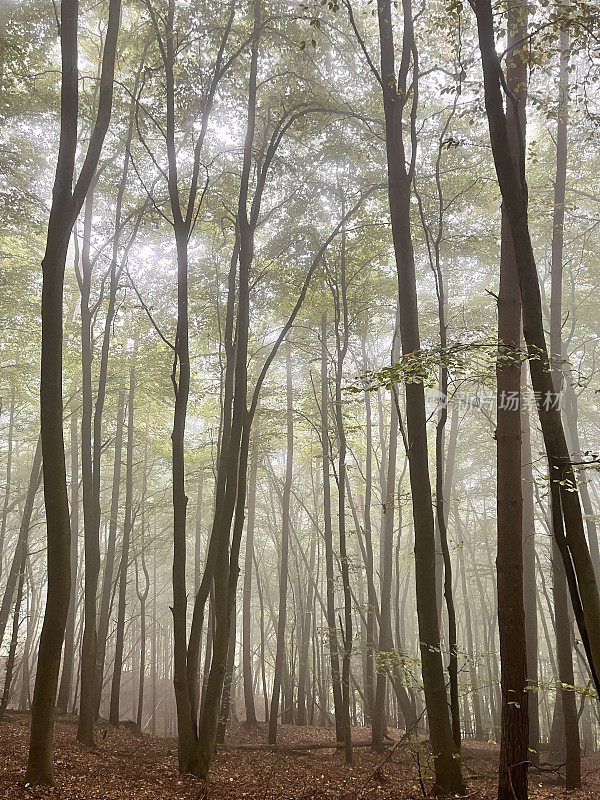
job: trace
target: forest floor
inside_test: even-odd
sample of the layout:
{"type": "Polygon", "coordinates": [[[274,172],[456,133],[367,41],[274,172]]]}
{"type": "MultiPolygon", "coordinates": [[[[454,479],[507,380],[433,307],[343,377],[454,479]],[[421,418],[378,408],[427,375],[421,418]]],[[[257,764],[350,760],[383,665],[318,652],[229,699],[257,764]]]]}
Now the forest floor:
{"type": "MultiPolygon", "coordinates": [[[[177,774],[176,741],[137,734],[129,727],[111,728],[106,724],[98,723],[96,749],[91,751],[75,742],[76,722],[73,717],[59,717],[55,727],[55,788],[27,787],[23,781],[27,752],[29,717],[10,711],[0,727],[0,799],[5,800],[24,800],[28,798],[51,798],[55,800],[196,800],[405,800],[425,797],[419,778],[420,771],[425,789],[431,785],[426,745],[405,740],[382,756],[372,753],[368,747],[355,747],[355,762],[352,768],[345,767],[342,754],[329,749],[292,750],[290,746],[333,742],[334,732],[318,728],[280,727],[278,740],[284,751],[222,749],[215,757],[207,785],[192,777],[177,774]]],[[[469,798],[494,799],[498,745],[465,741],[463,747],[463,758],[469,798]]],[[[542,800],[566,796],[573,800],[600,796],[600,753],[583,760],[584,789],[566,794],[557,772],[531,770],[530,797],[542,800]]],[[[227,739],[227,748],[259,744],[267,739],[265,725],[252,732],[234,725],[227,739]]],[[[353,740],[367,742],[371,732],[366,728],[354,728],[353,740]]],[[[402,731],[390,730],[392,738],[401,739],[402,731]]]]}

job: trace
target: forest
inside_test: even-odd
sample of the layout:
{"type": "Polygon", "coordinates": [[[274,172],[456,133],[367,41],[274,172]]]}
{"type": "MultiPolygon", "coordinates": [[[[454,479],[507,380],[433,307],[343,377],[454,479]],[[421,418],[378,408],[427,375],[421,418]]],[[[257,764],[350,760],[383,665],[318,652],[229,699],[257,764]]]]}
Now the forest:
{"type": "Polygon", "coordinates": [[[0,0],[0,797],[7,798],[203,800],[405,800],[437,796],[513,800],[600,797],[600,5],[579,0],[0,0]]]}

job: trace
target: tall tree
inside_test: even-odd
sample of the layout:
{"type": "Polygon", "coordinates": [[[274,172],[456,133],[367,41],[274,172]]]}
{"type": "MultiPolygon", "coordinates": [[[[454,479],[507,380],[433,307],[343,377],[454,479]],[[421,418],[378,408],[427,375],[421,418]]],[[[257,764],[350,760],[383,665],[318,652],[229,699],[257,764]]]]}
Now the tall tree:
{"type": "MultiPolygon", "coordinates": [[[[560,706],[564,732],[566,771],[566,789],[571,790],[581,788],[581,763],[579,729],[579,721],[574,690],[573,652],[566,575],[557,541],[564,536],[560,507],[560,497],[556,485],[551,492],[551,522],[553,529],[552,564],[553,591],[559,688],[557,692],[557,702],[560,706]]],[[[562,390],[563,376],[561,365],[563,356],[562,329],[562,293],[565,201],[566,197],[568,101],[569,85],[569,30],[561,30],[559,37],[559,96],[556,139],[556,172],[554,186],[554,199],[551,262],[550,333],[550,348],[554,389],[559,397],[562,390]]]]}
{"type": "MultiPolygon", "coordinates": [[[[527,777],[528,753],[528,694],[526,690],[527,658],[523,580],[523,520],[521,426],[521,310],[517,268],[509,223],[503,208],[501,227],[500,273],[498,299],[498,349],[496,373],[497,383],[497,417],[496,430],[497,452],[497,555],[496,560],[502,703],[498,796],[499,800],[527,799],[528,790],[527,777]]],[[[527,10],[524,4],[515,0],[508,5],[507,21],[508,33],[507,43],[506,86],[514,100],[507,105],[507,125],[511,142],[511,150],[521,170],[519,142],[525,138],[526,122],[527,51],[523,49],[527,28],[527,10]]]]}
{"type": "Polygon", "coordinates": [[[65,0],[61,5],[61,103],[59,148],[45,253],[42,263],[42,342],[40,396],[40,411],[45,500],[47,527],[47,560],[48,582],[45,613],[40,642],[32,711],[31,732],[26,778],[30,784],[53,784],[52,733],[61,653],[70,597],[70,520],[68,503],[63,429],[62,364],[64,270],[70,235],[96,170],[111,116],[115,59],[120,20],[121,0],[110,0],[102,63],[97,114],[81,170],[74,184],[78,129],[78,0],[65,0]]]}
{"type": "Polygon", "coordinates": [[[127,596],[127,578],[129,565],[131,540],[134,519],[133,498],[133,474],[134,428],[134,412],[136,373],[136,361],[138,346],[138,341],[136,337],[132,354],[129,375],[129,386],[127,404],[127,433],[126,456],[125,502],[123,530],[120,565],[118,575],[118,599],[115,653],[111,688],[109,722],[115,726],[119,724],[120,716],[120,700],[125,632],[125,620],[127,596]]]}
{"type": "Polygon", "coordinates": [[[556,500],[553,507],[559,510],[563,525],[554,525],[554,531],[565,569],[573,608],[595,684],[600,689],[598,677],[600,666],[600,600],[593,564],[585,535],[579,494],[559,408],[552,400],[555,396],[547,346],[543,327],[541,297],[536,263],[532,247],[527,214],[527,186],[512,156],[502,92],[502,72],[495,46],[494,24],[490,0],[472,0],[477,22],[479,45],[483,66],[485,104],[493,156],[500,189],[511,232],[518,271],[523,319],[523,330],[528,352],[531,381],[538,400],[537,407],[549,468],[551,488],[556,500]]]}
{"type": "MultiPolygon", "coordinates": [[[[403,42],[400,66],[396,71],[391,0],[384,0],[378,6],[380,57],[380,72],[376,74],[382,90],[385,121],[389,208],[397,270],[401,344],[403,356],[421,350],[413,243],[411,229],[411,187],[415,171],[417,150],[418,54],[414,31],[411,0],[403,0],[403,42]],[[408,154],[405,145],[407,105],[409,110],[409,137],[408,154]],[[409,94],[409,78],[412,64],[412,86],[409,94]]],[[[464,788],[460,757],[452,736],[441,654],[439,621],[436,597],[435,552],[435,529],[429,472],[424,391],[423,383],[407,382],[405,387],[406,417],[410,480],[414,523],[417,607],[422,670],[431,741],[434,756],[436,792],[462,792],[464,788]]]]}

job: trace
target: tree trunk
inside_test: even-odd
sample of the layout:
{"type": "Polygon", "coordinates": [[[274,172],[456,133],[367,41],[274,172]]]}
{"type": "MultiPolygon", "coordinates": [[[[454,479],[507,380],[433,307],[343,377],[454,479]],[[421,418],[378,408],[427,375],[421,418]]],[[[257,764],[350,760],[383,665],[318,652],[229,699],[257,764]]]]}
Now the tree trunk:
{"type": "Polygon", "coordinates": [[[113,593],[113,578],[116,548],[116,541],[119,513],[119,503],[121,491],[122,448],[125,411],[125,393],[120,390],[117,402],[117,414],[114,449],[114,458],[111,501],[108,537],[105,558],[98,627],[98,640],[95,685],[95,716],[98,716],[101,704],[107,641],[113,593]]]}
{"type": "MultiPolygon", "coordinates": [[[[475,725],[474,732],[475,739],[481,741],[484,739],[484,732],[482,720],[478,682],[476,660],[473,637],[473,629],[471,617],[470,597],[467,591],[465,564],[462,547],[459,551],[460,564],[461,582],[464,606],[467,652],[469,668],[469,675],[471,687],[471,700],[475,725]]],[[[461,540],[460,531],[460,525],[457,506],[455,504],[455,518],[457,525],[457,531],[461,540]]]]}
{"type": "Polygon", "coordinates": [[[289,566],[288,564],[289,554],[290,507],[293,472],[293,449],[294,443],[292,374],[290,345],[288,344],[286,355],[286,408],[287,438],[285,478],[283,483],[282,508],[281,557],[279,579],[279,602],[277,624],[277,635],[273,685],[269,718],[268,744],[276,745],[280,697],[286,644],[287,594],[289,566]]]}
{"type": "MultiPolygon", "coordinates": [[[[434,754],[435,790],[441,793],[462,793],[464,789],[460,757],[452,736],[443,668],[436,594],[435,545],[435,529],[429,472],[424,388],[422,383],[408,382],[406,386],[406,415],[410,480],[414,521],[417,611],[422,670],[432,750],[434,754]]],[[[381,73],[386,130],[389,205],[398,277],[401,351],[405,355],[420,350],[420,341],[414,255],[410,221],[411,187],[416,156],[416,119],[411,115],[411,151],[408,170],[403,134],[403,113],[407,98],[408,75],[411,59],[416,59],[411,0],[403,0],[404,22],[403,42],[404,48],[400,71],[396,74],[390,0],[382,0],[378,7],[381,73]]],[[[417,73],[417,64],[413,62],[413,71],[417,73]]],[[[413,93],[418,89],[415,80],[413,93]]]]}
{"type": "Polygon", "coordinates": [[[110,0],[108,23],[105,40],[96,119],[80,174],[73,189],[75,157],[77,148],[78,98],[77,39],[78,0],[63,0],[61,7],[61,116],[59,149],[42,271],[42,341],[40,395],[40,414],[43,462],[47,467],[44,471],[44,492],[47,526],[47,564],[48,582],[45,613],[40,642],[32,711],[31,731],[26,781],[32,784],[53,784],[52,743],[54,712],[62,648],[70,597],[71,569],[71,538],[67,488],[63,428],[62,366],[64,270],[70,235],[96,169],[110,120],[115,59],[120,17],[120,0],[110,0]]]}
{"type": "Polygon", "coordinates": [[[493,18],[490,0],[476,0],[474,7],[476,12],[479,42],[483,68],[485,100],[493,155],[504,207],[510,227],[518,269],[523,318],[523,329],[528,350],[531,381],[538,400],[537,406],[549,468],[550,478],[557,491],[565,535],[557,541],[567,576],[568,585],[576,618],[596,687],[600,689],[598,674],[600,667],[600,602],[593,564],[585,536],[579,494],[549,367],[550,363],[543,325],[540,289],[527,218],[527,188],[520,171],[516,169],[510,147],[501,87],[501,71],[495,45],[493,18]]]}
{"type": "Polygon", "coordinates": [[[42,457],[41,440],[38,439],[29,480],[24,508],[12,562],[7,578],[4,594],[0,608],[0,647],[1,647],[13,602],[13,598],[22,566],[23,553],[27,554],[29,533],[35,498],[42,476],[41,471],[42,457]]]}
{"type": "Polygon", "coordinates": [[[146,520],[146,500],[148,465],[148,442],[146,437],[144,448],[143,477],[141,504],[141,525],[140,556],[141,566],[144,577],[144,586],[140,590],[137,559],[136,560],[136,592],[140,605],[140,655],[137,712],[136,721],[138,729],[142,731],[142,726],[144,702],[145,675],[146,661],[146,606],[150,584],[149,574],[146,563],[145,542],[146,520]]]}
{"type": "Polygon", "coordinates": [[[114,663],[111,687],[109,721],[111,725],[118,726],[120,717],[120,695],[124,645],[127,579],[131,535],[133,524],[133,468],[134,422],[135,370],[135,361],[137,353],[137,341],[136,339],[130,367],[128,401],[126,460],[125,505],[121,559],[118,579],[119,583],[116,640],[114,663]]]}
{"type": "MultiPolygon", "coordinates": [[[[385,705],[388,676],[393,673],[393,666],[391,662],[394,658],[391,618],[391,592],[393,557],[394,520],[396,483],[396,468],[399,421],[397,408],[392,395],[390,421],[390,429],[387,464],[387,483],[383,506],[384,512],[384,520],[380,550],[382,554],[382,568],[380,602],[380,626],[377,656],[378,660],[376,680],[375,701],[372,718],[372,746],[378,753],[384,750],[384,738],[386,731],[386,718],[385,705]]],[[[392,349],[392,362],[396,362],[398,355],[396,345],[397,329],[394,333],[392,349]]],[[[391,391],[397,391],[394,386],[391,391]]]]}
{"type": "MultiPolygon", "coordinates": [[[[527,772],[529,733],[528,729],[527,654],[523,584],[523,512],[521,466],[521,371],[520,356],[521,320],[518,275],[510,229],[504,209],[502,215],[500,274],[498,301],[497,412],[497,555],[496,559],[498,622],[500,645],[502,705],[498,800],[527,800],[527,772]]],[[[525,112],[527,76],[527,63],[523,55],[522,43],[527,34],[527,13],[524,4],[511,4],[508,9],[508,50],[506,83],[517,102],[508,104],[506,119],[513,155],[519,158],[519,141],[524,140],[526,127],[525,112]]]]}
{"type": "MultiPolygon", "coordinates": [[[[566,576],[557,542],[564,534],[559,487],[553,484],[551,488],[551,518],[553,531],[552,568],[557,661],[560,687],[557,691],[557,699],[561,704],[564,734],[566,765],[566,790],[581,788],[581,761],[578,717],[574,689],[574,674],[566,576]]],[[[563,267],[564,215],[566,187],[568,102],[569,78],[568,65],[569,34],[561,30],[560,42],[559,106],[557,119],[556,151],[556,177],[554,185],[554,200],[551,268],[550,335],[550,351],[552,360],[552,375],[555,392],[559,395],[562,388],[562,289],[563,267]]]]}
{"type": "Polygon", "coordinates": [[[246,726],[257,727],[252,671],[251,610],[252,590],[252,566],[254,551],[254,535],[259,444],[259,424],[260,418],[257,414],[252,440],[252,448],[247,509],[246,542],[244,570],[242,621],[243,645],[242,653],[243,665],[243,682],[246,722],[246,726]]]}
{"type": "MultiPolygon", "coordinates": [[[[98,177],[96,173],[87,195],[85,205],[80,279],[81,297],[81,350],[82,384],[81,449],[81,462],[83,497],[84,533],[84,626],[81,656],[81,676],[80,709],[77,736],[78,741],[90,747],[94,746],[93,728],[94,720],[94,686],[97,638],[96,623],[98,580],[100,565],[100,548],[99,539],[100,517],[99,497],[95,497],[94,465],[92,451],[92,419],[93,413],[92,368],[93,359],[92,344],[92,311],[90,307],[92,268],[90,254],[94,197],[94,190],[98,177]]],[[[94,442],[94,450],[100,446],[100,442],[94,442]]]]}
{"type": "MultiPolygon", "coordinates": [[[[364,518],[364,530],[367,578],[367,597],[368,603],[366,615],[365,691],[366,709],[366,721],[372,722],[372,715],[375,701],[374,690],[374,659],[377,599],[374,580],[374,560],[373,555],[371,513],[372,501],[372,425],[371,392],[367,389],[364,394],[365,398],[365,422],[366,434],[364,518]]],[[[363,369],[366,374],[368,368],[366,346],[364,337],[361,342],[363,369]]]]}
{"type": "MultiPolygon", "coordinates": [[[[335,415],[338,443],[338,529],[340,564],[344,602],[344,617],[343,628],[340,632],[342,643],[342,667],[341,684],[343,724],[343,738],[346,764],[351,765],[353,761],[351,731],[350,706],[350,665],[353,635],[352,604],[346,534],[346,464],[347,442],[343,415],[342,392],[342,383],[343,367],[349,344],[349,320],[347,296],[346,251],[346,224],[342,224],[339,280],[334,289],[336,355],[335,388],[335,415]]],[[[345,197],[342,190],[342,215],[345,216],[345,197]]]]}
{"type": "Polygon", "coordinates": [[[341,681],[335,607],[334,568],[331,508],[331,495],[329,465],[329,418],[328,409],[329,399],[327,333],[327,319],[324,313],[321,318],[321,434],[323,483],[324,534],[326,571],[326,610],[327,636],[329,647],[330,663],[336,730],[336,741],[344,741],[344,736],[341,681]]]}
{"type": "Polygon", "coordinates": [[[71,459],[70,482],[71,504],[71,546],[70,561],[72,578],[68,613],[66,625],[62,672],[57,702],[57,712],[67,714],[71,693],[75,655],[75,625],[77,609],[77,584],[79,517],[79,464],[77,415],[73,409],[71,417],[70,436],[71,459]]]}
{"type": "Polygon", "coordinates": [[[18,633],[20,622],[20,614],[23,592],[27,554],[26,550],[21,553],[21,561],[20,565],[16,599],[13,618],[12,634],[5,669],[5,678],[3,692],[0,704],[0,723],[2,722],[10,699],[12,680],[15,663],[18,633]]]}
{"type": "Polygon", "coordinates": [[[0,576],[3,570],[3,562],[5,550],[5,542],[8,513],[11,490],[12,466],[14,427],[15,405],[15,389],[13,385],[11,392],[11,396],[9,414],[8,441],[8,446],[6,464],[6,479],[2,514],[2,518],[0,524],[0,576]]]}
{"type": "Polygon", "coordinates": [[[311,535],[309,562],[307,571],[308,583],[308,591],[301,621],[301,639],[299,655],[296,724],[300,726],[308,725],[307,710],[309,693],[309,648],[311,637],[315,591],[316,582],[314,578],[316,553],[316,532],[311,535]]]}
{"type": "MultiPolygon", "coordinates": [[[[522,414],[522,445],[521,450],[523,509],[522,513],[523,529],[523,567],[525,630],[527,645],[527,685],[532,688],[528,693],[529,733],[529,759],[534,763],[539,763],[540,737],[538,660],[538,627],[536,597],[537,591],[535,556],[536,552],[535,539],[534,484],[529,410],[525,407],[522,414]]],[[[523,364],[521,372],[521,386],[526,385],[526,372],[523,364]]]]}

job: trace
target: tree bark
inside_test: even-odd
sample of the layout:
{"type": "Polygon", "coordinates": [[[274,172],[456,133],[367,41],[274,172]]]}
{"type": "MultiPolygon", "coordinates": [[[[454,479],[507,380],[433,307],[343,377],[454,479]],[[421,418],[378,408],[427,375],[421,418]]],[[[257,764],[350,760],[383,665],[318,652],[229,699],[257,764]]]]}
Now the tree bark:
{"type": "MultiPolygon", "coordinates": [[[[527,655],[523,585],[523,512],[521,462],[521,365],[520,361],[521,315],[517,268],[509,223],[503,208],[501,236],[500,279],[498,298],[497,413],[497,555],[496,559],[498,624],[500,643],[501,681],[501,733],[498,790],[498,800],[526,800],[528,792],[527,773],[529,734],[528,728],[527,655]]],[[[522,45],[527,33],[527,12],[524,3],[511,3],[508,8],[507,25],[508,29],[507,46],[506,84],[516,101],[508,104],[507,125],[513,157],[519,158],[519,142],[525,139],[526,125],[525,111],[527,78],[527,64],[522,45]]]]}
{"type": "Polygon", "coordinates": [[[61,7],[61,114],[59,150],[42,272],[42,340],[40,398],[41,435],[44,470],[44,491],[47,525],[47,562],[48,582],[45,613],[40,642],[32,711],[31,731],[26,781],[32,784],[53,784],[52,755],[53,720],[62,648],[70,597],[70,542],[71,536],[67,489],[63,428],[62,366],[64,270],[70,235],[96,169],[110,120],[115,59],[120,17],[120,0],[110,0],[108,23],[103,54],[97,114],[80,174],[73,189],[74,168],[77,144],[78,102],[77,33],[79,8],[77,0],[63,0],[61,7]]]}
{"type": "Polygon", "coordinates": [[[506,117],[503,106],[501,69],[495,47],[494,25],[490,0],[474,0],[484,78],[485,103],[493,155],[504,207],[510,227],[518,270],[523,317],[523,329],[529,357],[529,365],[533,389],[537,396],[537,406],[549,468],[551,483],[557,491],[565,535],[557,541],[567,576],[569,591],[578,625],[596,687],[600,689],[598,674],[600,667],[600,602],[593,564],[585,536],[579,494],[559,409],[556,402],[542,318],[541,298],[536,264],[531,243],[527,215],[527,188],[520,171],[516,167],[510,148],[506,117]]]}
{"type": "MultiPolygon", "coordinates": [[[[442,659],[436,593],[435,548],[435,529],[429,472],[424,388],[422,383],[406,383],[406,415],[410,478],[415,535],[416,594],[422,671],[435,772],[435,791],[442,793],[462,793],[464,789],[460,757],[453,739],[449,715],[442,659]]],[[[390,0],[382,0],[378,7],[382,91],[385,118],[389,205],[397,269],[402,353],[406,355],[420,350],[420,340],[414,254],[410,221],[411,190],[417,151],[416,114],[418,95],[418,79],[412,85],[409,167],[405,150],[403,116],[408,97],[408,76],[412,60],[414,76],[418,75],[418,56],[414,37],[411,1],[403,0],[404,24],[402,61],[397,75],[396,70],[390,0]]]]}

